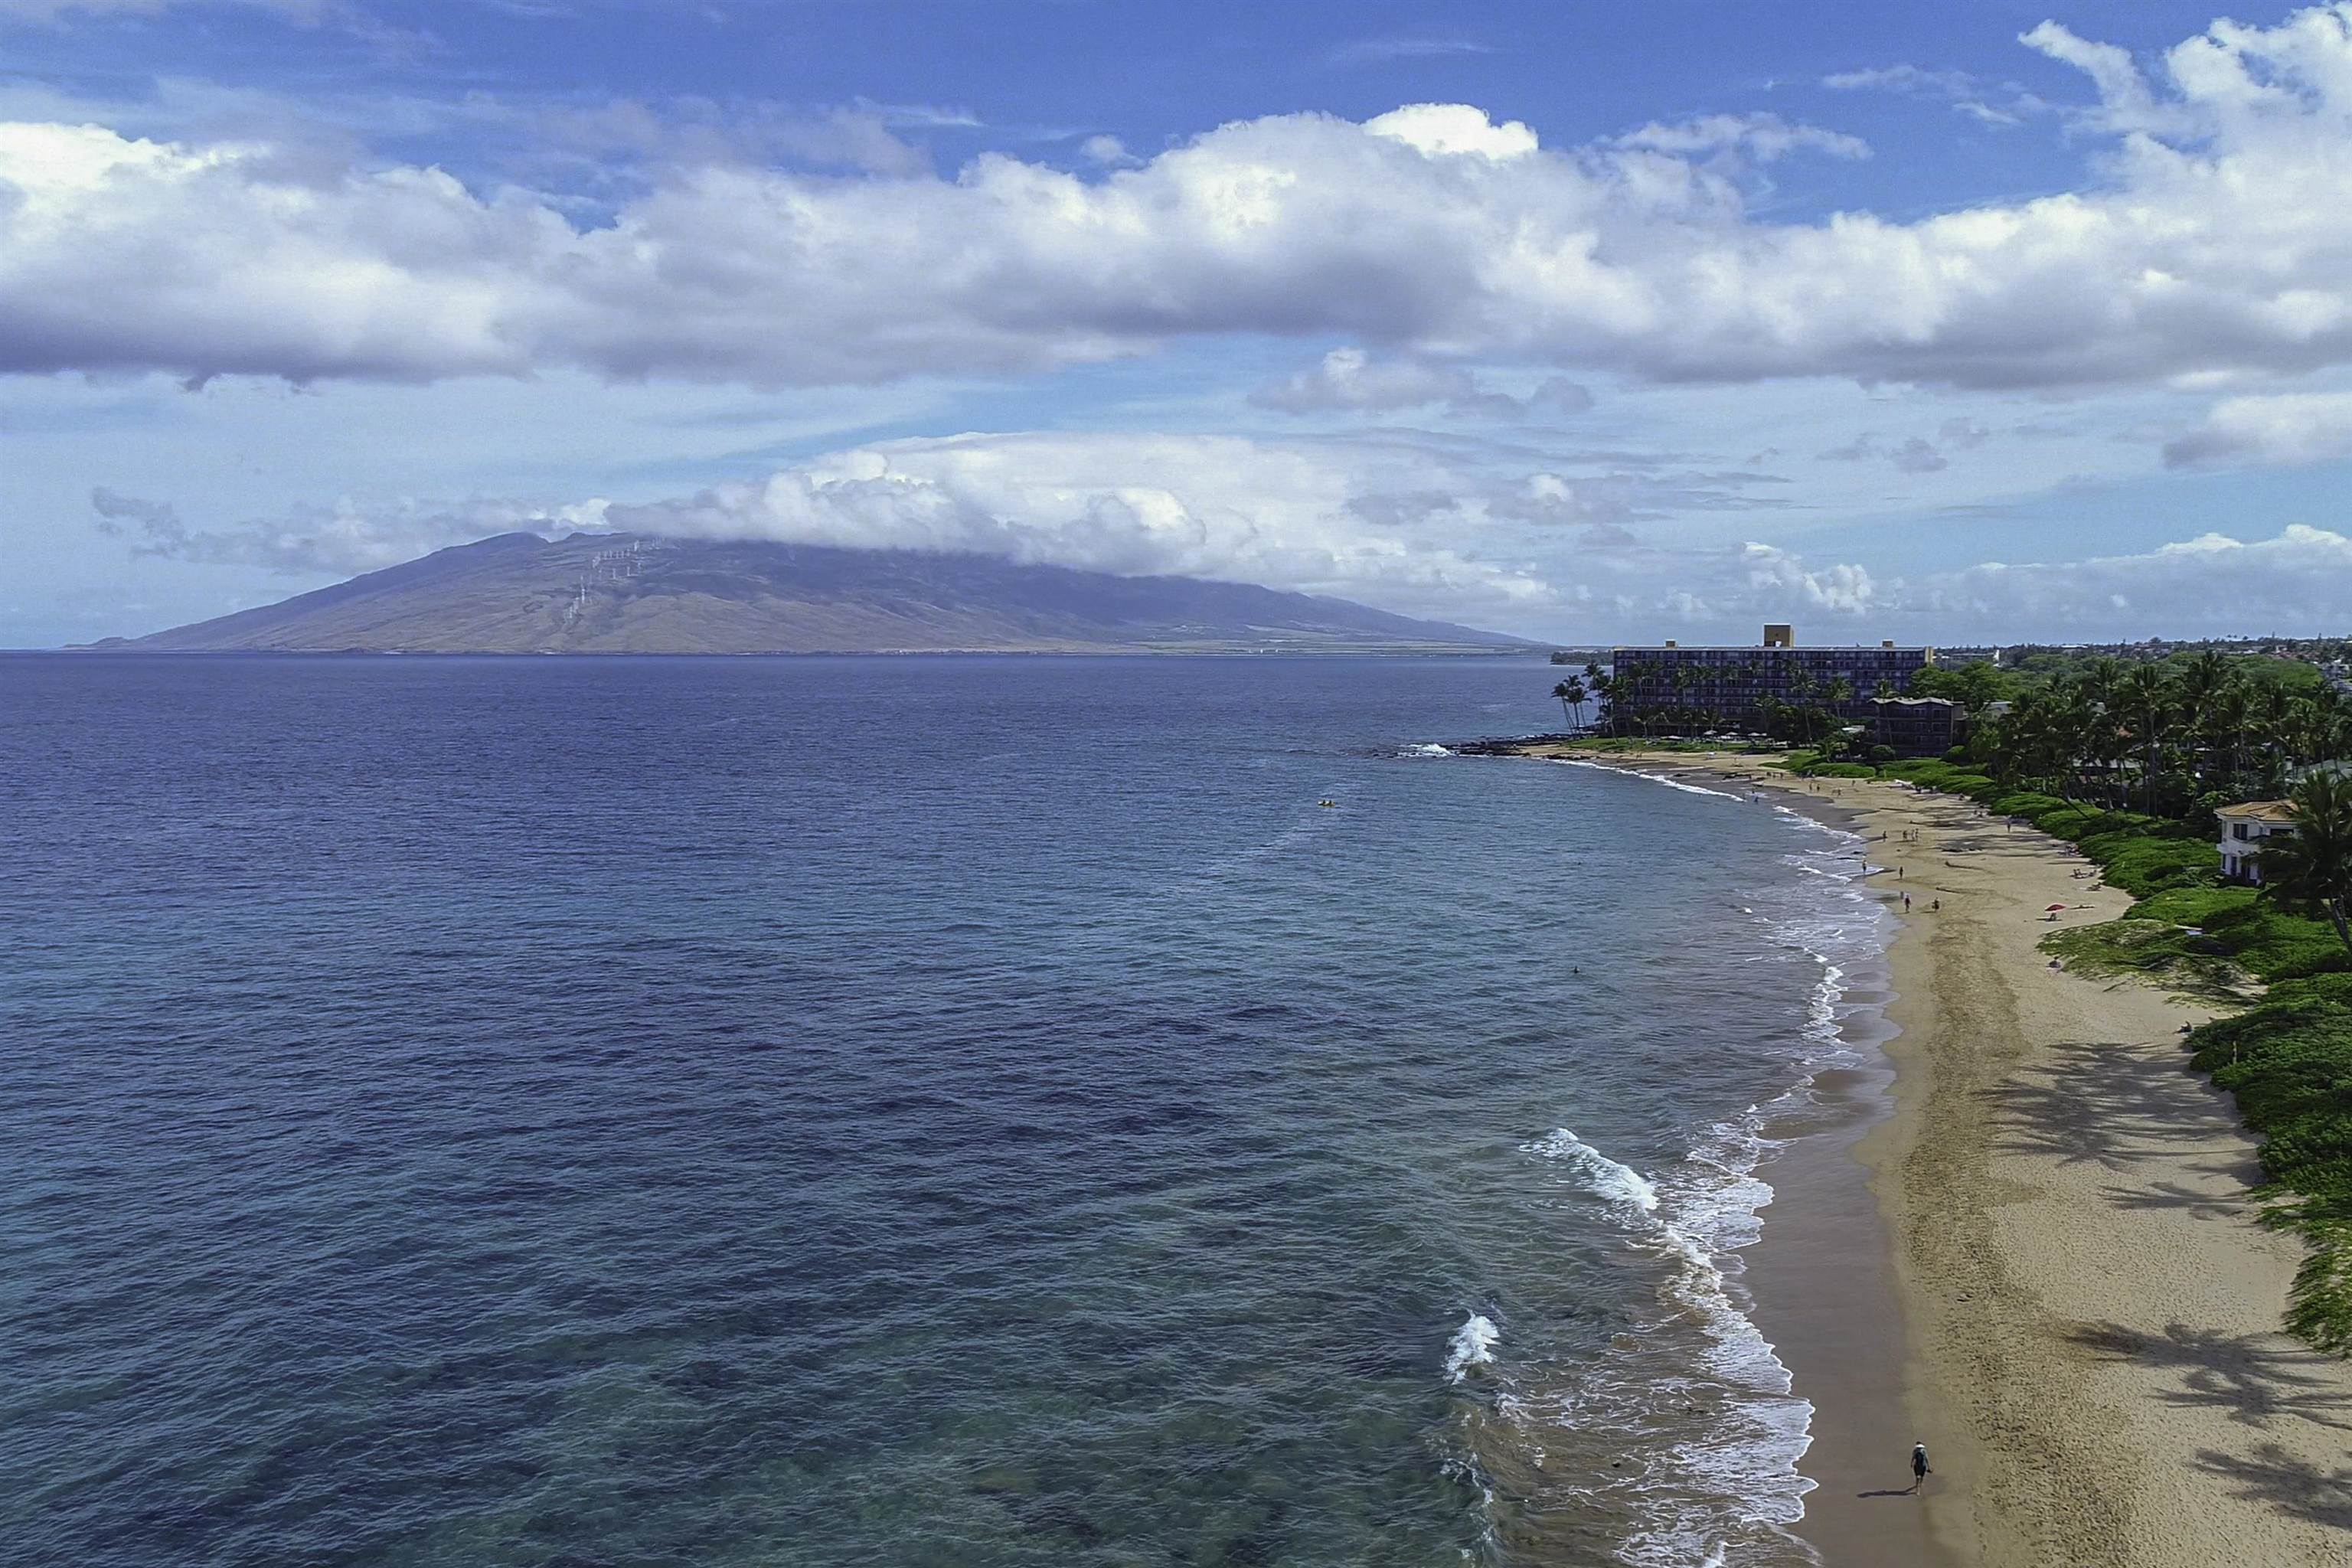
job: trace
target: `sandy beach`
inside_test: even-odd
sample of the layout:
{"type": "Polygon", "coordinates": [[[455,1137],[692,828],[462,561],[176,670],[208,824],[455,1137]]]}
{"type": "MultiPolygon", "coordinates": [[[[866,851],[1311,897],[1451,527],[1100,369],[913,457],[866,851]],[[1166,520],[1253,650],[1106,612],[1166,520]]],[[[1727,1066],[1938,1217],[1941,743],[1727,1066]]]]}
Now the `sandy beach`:
{"type": "Polygon", "coordinates": [[[1920,1563],[2157,1568],[2352,1563],[2352,1365],[2315,1352],[2279,1329],[2302,1244],[2255,1224],[2253,1147],[2228,1099],[2188,1068],[2179,1030],[2207,1014],[2146,985],[2053,971],[2037,943],[2055,928],[2112,919],[2129,904],[2067,845],[1984,815],[1972,803],[1878,781],[1801,781],[1745,758],[1665,753],[1591,760],[1761,787],[1864,834],[1880,896],[1913,901],[1889,954],[1892,1101],[1865,1073],[1822,1086],[1858,1111],[1766,1173],[1780,1194],[1749,1274],[1762,1322],[1816,1410],[1805,1534],[1832,1568],[1920,1563]],[[1928,1443],[1936,1471],[1915,1496],[1904,1463],[1914,1437],[1928,1443]]]}

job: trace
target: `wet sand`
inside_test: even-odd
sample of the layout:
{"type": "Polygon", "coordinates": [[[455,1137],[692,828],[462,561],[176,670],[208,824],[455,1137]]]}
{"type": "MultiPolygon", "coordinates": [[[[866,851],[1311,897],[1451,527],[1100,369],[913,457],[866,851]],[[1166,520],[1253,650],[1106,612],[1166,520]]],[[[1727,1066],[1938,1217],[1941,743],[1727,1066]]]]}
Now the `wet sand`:
{"type": "Polygon", "coordinates": [[[1812,1443],[1800,1468],[1816,1482],[1800,1533],[1822,1551],[1825,1563],[1948,1568],[1967,1559],[1939,1540],[1930,1527],[1926,1497],[1910,1489],[1907,1457],[1913,1441],[1927,1441],[1937,1471],[1930,1487],[1945,1484],[1953,1444],[1941,1423],[1912,1415],[1905,1317],[1890,1263],[1891,1237],[1854,1145],[1885,1119],[1892,1072],[1825,1075],[1815,1085],[1830,1113],[1813,1127],[1775,1129],[1800,1138],[1759,1173],[1776,1191],[1766,1216],[1768,1243],[1747,1254],[1745,1281],[1757,1299],[1756,1317],[1801,1394],[1813,1404],[1812,1443]]]}
{"type": "Polygon", "coordinates": [[[1778,1194],[1747,1275],[1765,1329],[1818,1414],[1804,1469],[1818,1481],[1801,1530],[1832,1568],[1937,1563],[2009,1568],[2352,1564],[2352,1369],[2280,1331],[2301,1242],[2255,1225],[2253,1148],[2229,1100],[2188,1068],[2178,1029],[2206,1014],[2146,985],[2053,972],[2037,943],[2053,929],[2114,918],[2130,900],[2101,887],[2072,847],[1984,816],[1972,804],[1874,781],[1799,781],[1741,758],[1669,754],[1592,759],[1759,785],[1802,809],[1845,811],[1870,843],[1879,894],[1915,901],[1889,953],[1891,1112],[1866,1075],[1836,1086],[1853,1111],[1764,1171],[1778,1194]],[[1919,1497],[1879,1495],[1908,1484],[1904,1459],[1915,1436],[1927,1441],[1937,1470],[1919,1497]]]}

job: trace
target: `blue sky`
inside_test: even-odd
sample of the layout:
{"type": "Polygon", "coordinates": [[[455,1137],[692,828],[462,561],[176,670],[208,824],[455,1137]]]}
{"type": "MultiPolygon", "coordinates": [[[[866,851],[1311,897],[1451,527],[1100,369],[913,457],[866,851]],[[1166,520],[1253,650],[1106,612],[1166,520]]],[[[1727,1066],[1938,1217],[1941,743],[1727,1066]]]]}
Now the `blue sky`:
{"type": "Polygon", "coordinates": [[[775,0],[772,3],[0,0],[0,646],[51,646],[219,614],[503,528],[621,527],[989,552],[1081,566],[1255,579],[1567,641],[1748,632],[1790,618],[1822,640],[2344,631],[2352,586],[2352,6],[2264,7],[2220,21],[2208,5],[1256,5],[775,0]]]}

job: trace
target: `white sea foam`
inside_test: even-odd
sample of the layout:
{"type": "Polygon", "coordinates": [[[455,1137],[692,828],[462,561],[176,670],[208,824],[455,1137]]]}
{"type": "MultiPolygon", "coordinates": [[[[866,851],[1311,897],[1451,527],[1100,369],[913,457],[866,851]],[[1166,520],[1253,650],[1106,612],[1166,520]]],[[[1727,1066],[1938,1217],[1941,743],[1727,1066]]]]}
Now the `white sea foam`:
{"type": "Polygon", "coordinates": [[[1592,769],[1637,777],[1686,793],[1740,802],[1744,798],[1738,794],[1695,784],[1666,774],[1645,773],[1635,769],[1571,758],[1548,758],[1543,760],[1560,765],[1592,769]]]}
{"type": "Polygon", "coordinates": [[[1522,1146],[1522,1151],[1566,1163],[1590,1192],[1626,1208],[1644,1214],[1654,1213],[1660,1200],[1655,1185],[1633,1169],[1601,1153],[1568,1129],[1560,1129],[1546,1138],[1522,1146]]]}
{"type": "Polygon", "coordinates": [[[1644,1184],[1654,1203],[1638,1215],[1633,1246],[1663,1255],[1670,1265],[1660,1304],[1667,1312],[1700,1328],[1706,1343],[1696,1358],[1698,1377],[1677,1376],[1650,1362],[1603,1370],[1579,1405],[1641,1409],[1687,1405],[1713,1412],[1702,1431],[1676,1442],[1622,1485],[1639,1521],[1620,1546],[1620,1560],[1633,1568],[1680,1568],[1724,1557],[1727,1530],[1760,1527],[1780,1533],[1802,1517],[1804,1496],[1814,1485],[1796,1468],[1810,1444],[1811,1403],[1792,1393],[1790,1374],[1744,1306],[1731,1277],[1739,1249],[1755,1242],[1773,1192],[1755,1168],[1779,1143],[1760,1132],[1770,1105],[1710,1128],[1682,1162],[1644,1184]]]}
{"type": "Polygon", "coordinates": [[[1736,793],[1694,784],[1669,775],[1639,773],[1635,775],[1682,792],[1740,802],[1743,798],[1736,793]]]}
{"type": "MultiPolygon", "coordinates": [[[[1639,1447],[1595,1487],[1636,1521],[1618,1545],[1615,1559],[1634,1568],[1721,1568],[1770,1536],[1772,1561],[1812,1559],[1811,1549],[1788,1532],[1802,1517],[1811,1482],[1797,1468],[1811,1442],[1811,1405],[1794,1392],[1790,1373],[1749,1312],[1739,1251],[1757,1241],[1774,1190],[1757,1172],[1780,1143],[1764,1131],[1808,1107],[1818,1073],[1863,1059],[1846,1035],[1850,976],[1882,952],[1888,916],[1860,885],[1859,835],[1777,804],[1773,814],[1806,837],[1782,862],[1801,875],[1794,882],[1756,887],[1743,910],[1762,921],[1780,962],[1807,962],[1815,969],[1801,1016],[1783,1035],[1759,1038],[1759,1049],[1784,1049],[1793,1075],[1785,1091],[1703,1131],[1679,1161],[1643,1175],[1564,1131],[1522,1148],[1564,1165],[1577,1186],[1607,1199],[1627,1232],[1626,1244],[1664,1262],[1656,1330],[1675,1322],[1698,1327],[1704,1342],[1694,1361],[1672,1346],[1680,1336],[1635,1335],[1570,1387],[1546,1397],[1545,1423],[1581,1430],[1673,1433],[1662,1447],[1639,1447]]],[[[1688,794],[1724,795],[1667,776],[1635,774],[1688,794]]]]}
{"type": "Polygon", "coordinates": [[[1423,744],[1405,748],[1401,754],[1405,756],[1423,757],[1451,757],[1457,754],[1444,745],[1433,744],[1423,744]]]}
{"type": "Polygon", "coordinates": [[[1493,1348],[1499,1341],[1499,1332],[1493,1321],[1480,1313],[1472,1312],[1450,1342],[1445,1365],[1450,1380],[1457,1384],[1465,1381],[1474,1367],[1493,1363],[1493,1348]]]}
{"type": "Polygon", "coordinates": [[[1825,833],[1853,845],[1862,843],[1859,836],[1785,804],[1775,803],[1772,807],[1775,813],[1807,829],[1825,833]]]}

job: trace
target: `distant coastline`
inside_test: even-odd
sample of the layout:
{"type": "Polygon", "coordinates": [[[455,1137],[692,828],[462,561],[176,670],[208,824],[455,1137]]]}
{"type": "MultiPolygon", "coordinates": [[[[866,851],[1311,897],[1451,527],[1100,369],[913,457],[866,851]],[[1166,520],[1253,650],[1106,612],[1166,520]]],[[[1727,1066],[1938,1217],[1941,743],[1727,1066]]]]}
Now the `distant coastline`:
{"type": "Polygon", "coordinates": [[[144,647],[132,640],[115,638],[54,648],[0,649],[0,656],[63,655],[191,658],[614,659],[677,658],[705,659],[785,658],[801,659],[862,658],[901,659],[990,657],[1052,658],[1511,658],[1534,660],[1544,653],[1538,647],[1466,647],[1462,645],[1264,647],[1199,646],[1170,647],[910,648],[711,651],[554,649],[525,650],[473,650],[267,647],[237,648],[176,648],[144,647]]]}

